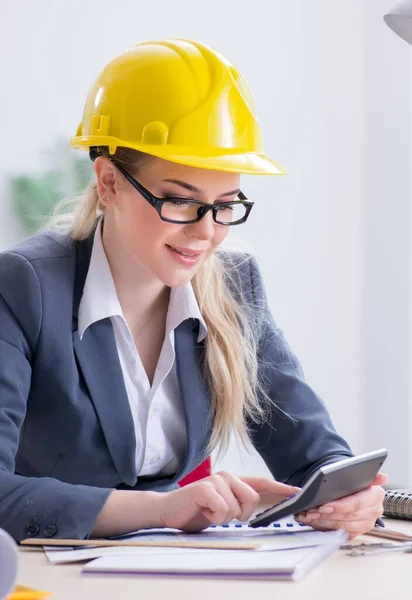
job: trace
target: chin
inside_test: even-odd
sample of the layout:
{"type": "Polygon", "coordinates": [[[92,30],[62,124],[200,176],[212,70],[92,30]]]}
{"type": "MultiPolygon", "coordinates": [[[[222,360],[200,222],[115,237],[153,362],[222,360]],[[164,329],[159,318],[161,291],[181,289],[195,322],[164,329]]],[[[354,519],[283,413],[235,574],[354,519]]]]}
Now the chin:
{"type": "Polygon", "coordinates": [[[191,281],[196,272],[194,272],[190,274],[189,273],[183,274],[175,273],[177,274],[170,274],[162,278],[163,283],[167,286],[172,288],[175,287],[180,287],[191,281]]]}
{"type": "Polygon", "coordinates": [[[194,276],[199,269],[197,267],[192,269],[166,269],[162,272],[158,274],[158,278],[168,287],[178,287],[182,286],[191,281],[194,276]]]}

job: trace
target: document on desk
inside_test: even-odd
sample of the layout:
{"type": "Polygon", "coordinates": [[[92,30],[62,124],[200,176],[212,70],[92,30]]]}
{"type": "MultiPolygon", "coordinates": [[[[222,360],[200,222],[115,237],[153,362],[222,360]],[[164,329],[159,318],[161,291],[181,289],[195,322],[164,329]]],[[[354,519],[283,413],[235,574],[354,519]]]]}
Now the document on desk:
{"type": "MultiPolygon", "coordinates": [[[[249,529],[246,527],[242,529],[231,527],[211,527],[198,534],[185,534],[176,530],[147,530],[144,534],[147,540],[162,544],[164,540],[177,537],[182,541],[183,546],[188,539],[191,543],[185,547],[141,546],[120,546],[112,545],[108,547],[70,548],[66,547],[44,546],[44,550],[48,559],[52,564],[85,561],[104,556],[158,554],[184,550],[188,552],[216,552],[215,542],[227,551],[239,552],[238,543],[243,549],[246,541],[250,541],[250,550],[255,552],[268,551],[275,551],[323,545],[327,545],[334,540],[334,532],[320,532],[306,527],[304,531],[300,529],[292,533],[288,531],[279,536],[272,528],[249,529]],[[203,542],[206,547],[205,540],[210,542],[210,549],[195,547],[203,542]]],[[[126,538],[132,540],[134,536],[126,538]]],[[[225,550],[219,549],[219,553],[225,550]]]]}
{"type": "MultiPolygon", "coordinates": [[[[138,553],[125,553],[106,556],[102,556],[86,564],[83,568],[83,573],[88,574],[93,573],[118,574],[193,576],[245,579],[299,579],[338,549],[350,537],[344,530],[327,532],[329,542],[313,546],[263,551],[226,550],[212,551],[214,550],[165,548],[160,552],[151,549],[149,553],[140,548],[138,553]]],[[[279,541],[285,536],[278,536],[279,541]]]]}

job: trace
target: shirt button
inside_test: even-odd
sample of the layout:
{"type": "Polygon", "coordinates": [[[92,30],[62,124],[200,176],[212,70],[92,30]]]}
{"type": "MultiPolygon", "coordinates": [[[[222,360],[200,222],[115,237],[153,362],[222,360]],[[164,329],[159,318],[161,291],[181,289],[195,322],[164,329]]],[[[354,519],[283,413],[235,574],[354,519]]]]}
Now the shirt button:
{"type": "Polygon", "coordinates": [[[159,460],[159,456],[156,455],[154,456],[150,459],[150,464],[152,465],[156,464],[159,460]]]}
{"type": "Polygon", "coordinates": [[[40,529],[39,525],[36,523],[32,521],[33,522],[28,523],[25,528],[26,535],[30,537],[36,536],[39,533],[40,529]]]}
{"type": "Polygon", "coordinates": [[[53,537],[57,532],[57,526],[52,524],[53,525],[48,525],[44,530],[44,536],[47,537],[53,537]]]}

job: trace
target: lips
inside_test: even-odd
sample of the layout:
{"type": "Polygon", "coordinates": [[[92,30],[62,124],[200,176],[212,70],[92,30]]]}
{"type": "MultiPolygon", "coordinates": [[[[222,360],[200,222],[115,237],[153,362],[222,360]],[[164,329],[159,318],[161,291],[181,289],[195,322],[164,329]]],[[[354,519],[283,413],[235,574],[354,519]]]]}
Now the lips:
{"type": "Polygon", "coordinates": [[[205,250],[196,250],[189,248],[180,247],[172,246],[168,245],[168,247],[177,252],[185,256],[192,257],[197,257],[201,255],[204,251],[205,250]]]}
{"type": "Polygon", "coordinates": [[[176,263],[182,266],[191,268],[200,262],[205,251],[203,250],[195,250],[191,248],[166,245],[167,250],[169,251],[170,255],[176,263]]]}

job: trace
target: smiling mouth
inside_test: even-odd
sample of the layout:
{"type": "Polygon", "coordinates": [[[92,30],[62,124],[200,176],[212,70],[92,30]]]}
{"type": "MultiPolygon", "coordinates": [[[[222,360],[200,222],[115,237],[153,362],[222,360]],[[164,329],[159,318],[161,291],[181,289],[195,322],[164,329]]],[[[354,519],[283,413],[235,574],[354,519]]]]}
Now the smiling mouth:
{"type": "Polygon", "coordinates": [[[177,264],[191,268],[199,264],[203,257],[205,251],[196,251],[186,248],[173,247],[166,244],[166,248],[170,251],[170,255],[177,264]]]}
{"type": "Polygon", "coordinates": [[[174,251],[183,256],[192,257],[192,258],[200,256],[204,251],[196,250],[184,249],[177,247],[173,247],[169,245],[166,245],[173,251],[174,251]]]}

